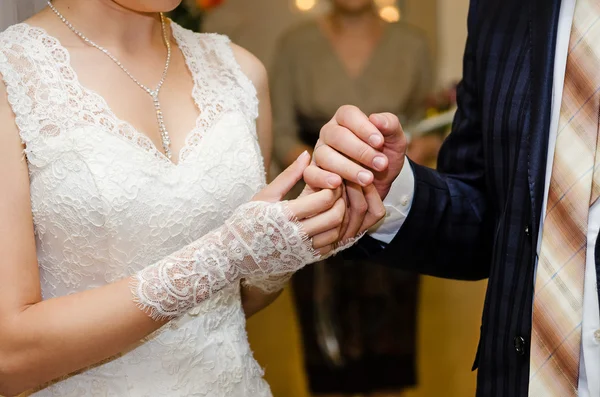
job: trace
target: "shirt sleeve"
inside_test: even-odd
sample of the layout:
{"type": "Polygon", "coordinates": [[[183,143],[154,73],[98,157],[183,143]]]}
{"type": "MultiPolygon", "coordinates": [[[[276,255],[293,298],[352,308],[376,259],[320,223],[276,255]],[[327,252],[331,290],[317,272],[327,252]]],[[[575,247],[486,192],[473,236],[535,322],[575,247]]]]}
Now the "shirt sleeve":
{"type": "Polygon", "coordinates": [[[385,218],[369,230],[369,235],[375,239],[387,244],[391,242],[402,226],[410,211],[414,194],[414,174],[409,161],[405,161],[403,168],[399,175],[393,183],[389,192],[383,203],[386,209],[386,214],[385,218]]]}

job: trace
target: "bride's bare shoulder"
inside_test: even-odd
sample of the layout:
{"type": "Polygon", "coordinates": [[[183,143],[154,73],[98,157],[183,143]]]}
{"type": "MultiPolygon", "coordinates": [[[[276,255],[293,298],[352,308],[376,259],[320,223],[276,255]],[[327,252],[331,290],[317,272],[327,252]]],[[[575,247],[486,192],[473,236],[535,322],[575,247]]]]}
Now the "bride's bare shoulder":
{"type": "Polygon", "coordinates": [[[240,66],[242,71],[253,83],[259,93],[264,90],[268,90],[268,80],[266,68],[258,58],[246,49],[233,43],[230,43],[236,60],[240,66]]]}
{"type": "Polygon", "coordinates": [[[31,26],[40,27],[46,29],[52,28],[57,25],[58,25],[56,16],[52,14],[48,8],[45,8],[23,21],[27,24],[31,26]]]}

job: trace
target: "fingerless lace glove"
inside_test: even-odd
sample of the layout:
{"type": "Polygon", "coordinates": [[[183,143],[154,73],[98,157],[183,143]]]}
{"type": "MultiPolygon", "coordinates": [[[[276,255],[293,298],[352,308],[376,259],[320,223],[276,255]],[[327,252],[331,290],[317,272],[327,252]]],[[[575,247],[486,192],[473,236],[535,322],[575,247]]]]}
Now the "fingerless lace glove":
{"type": "Polygon", "coordinates": [[[293,220],[283,203],[250,202],[238,208],[224,225],[164,259],[144,269],[135,275],[132,282],[132,291],[136,302],[155,320],[171,319],[180,316],[225,287],[244,278],[264,278],[288,276],[308,264],[318,261],[320,257],[313,249],[310,241],[302,231],[299,223],[293,220]]]}
{"type": "MultiPolygon", "coordinates": [[[[257,275],[245,278],[243,285],[247,287],[256,288],[267,294],[278,292],[283,289],[287,284],[293,275],[295,273],[287,273],[289,274],[277,275],[273,275],[261,276],[257,275]]],[[[363,233],[358,236],[341,243],[332,251],[326,255],[319,258],[319,261],[334,256],[338,253],[349,248],[362,238],[367,233],[363,233]]]]}

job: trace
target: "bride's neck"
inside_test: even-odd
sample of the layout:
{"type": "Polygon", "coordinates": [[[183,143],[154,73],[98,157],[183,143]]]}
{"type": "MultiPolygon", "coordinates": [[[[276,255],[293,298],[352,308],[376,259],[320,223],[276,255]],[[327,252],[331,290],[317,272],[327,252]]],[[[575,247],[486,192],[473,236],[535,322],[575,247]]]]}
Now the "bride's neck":
{"type": "Polygon", "coordinates": [[[111,0],[53,0],[52,3],[61,14],[79,31],[93,41],[105,47],[119,47],[127,51],[134,51],[151,46],[164,46],[159,13],[141,13],[124,7],[111,0]]]}

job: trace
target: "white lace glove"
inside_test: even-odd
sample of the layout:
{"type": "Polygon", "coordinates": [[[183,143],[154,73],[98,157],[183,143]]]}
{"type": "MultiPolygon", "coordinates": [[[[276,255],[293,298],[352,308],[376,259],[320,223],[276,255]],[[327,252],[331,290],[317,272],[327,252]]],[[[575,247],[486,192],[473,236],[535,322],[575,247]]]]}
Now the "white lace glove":
{"type": "Polygon", "coordinates": [[[239,207],[223,226],[207,234],[198,240],[164,259],[142,270],[133,277],[132,290],[135,302],[155,320],[171,319],[180,316],[228,285],[236,283],[243,279],[283,280],[306,265],[322,259],[313,249],[312,245],[298,223],[293,220],[286,209],[285,203],[271,203],[254,201],[239,207]]]}
{"type": "MultiPolygon", "coordinates": [[[[275,293],[283,289],[287,284],[295,272],[286,274],[278,275],[256,276],[245,278],[243,285],[246,287],[256,288],[267,294],[275,293]]],[[[319,258],[319,260],[324,260],[336,255],[340,252],[349,248],[361,239],[366,233],[362,233],[362,234],[345,242],[341,243],[332,251],[326,255],[319,258]]]]}

